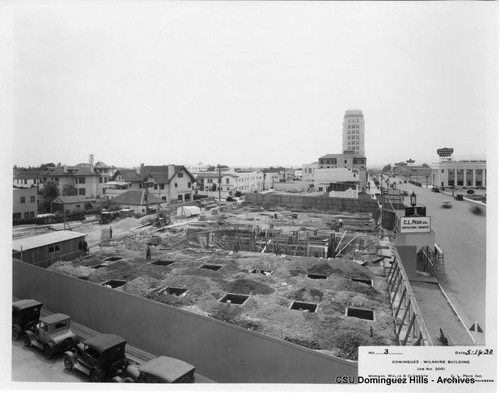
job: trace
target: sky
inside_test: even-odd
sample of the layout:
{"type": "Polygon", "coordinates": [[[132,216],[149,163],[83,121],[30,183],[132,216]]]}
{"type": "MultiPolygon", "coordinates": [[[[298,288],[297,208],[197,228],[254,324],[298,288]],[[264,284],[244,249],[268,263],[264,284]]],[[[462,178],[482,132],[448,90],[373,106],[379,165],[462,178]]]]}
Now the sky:
{"type": "Polygon", "coordinates": [[[321,155],[342,153],[342,123],[346,109],[362,109],[365,120],[365,149],[369,168],[412,158],[417,164],[437,162],[436,148],[454,147],[456,159],[486,159],[488,147],[496,139],[498,102],[497,97],[497,2],[163,2],[159,1],[57,2],[38,1],[11,7],[11,86],[12,162],[20,167],[50,162],[72,165],[89,160],[89,155],[109,165],[124,166],[203,163],[236,166],[289,166],[315,162],[321,155]]]}

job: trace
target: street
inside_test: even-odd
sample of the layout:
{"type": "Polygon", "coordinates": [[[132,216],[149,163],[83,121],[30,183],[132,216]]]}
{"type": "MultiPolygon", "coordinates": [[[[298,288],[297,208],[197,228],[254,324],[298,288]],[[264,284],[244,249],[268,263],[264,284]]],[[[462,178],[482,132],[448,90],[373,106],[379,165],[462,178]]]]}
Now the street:
{"type": "MultiPolygon", "coordinates": [[[[417,196],[417,206],[425,205],[427,209],[427,215],[431,217],[431,228],[435,232],[436,242],[445,254],[445,263],[446,279],[441,281],[441,285],[461,315],[469,328],[476,320],[485,332],[485,304],[486,262],[486,215],[474,215],[470,210],[474,203],[467,201],[455,201],[451,195],[432,192],[428,189],[412,185],[408,183],[398,184],[400,190],[406,190],[410,194],[414,191],[417,196]],[[452,201],[452,208],[446,209],[441,207],[442,201],[452,201]]],[[[409,197],[405,197],[405,203],[409,206],[409,197]]],[[[482,207],[485,213],[486,208],[482,207]]]]}

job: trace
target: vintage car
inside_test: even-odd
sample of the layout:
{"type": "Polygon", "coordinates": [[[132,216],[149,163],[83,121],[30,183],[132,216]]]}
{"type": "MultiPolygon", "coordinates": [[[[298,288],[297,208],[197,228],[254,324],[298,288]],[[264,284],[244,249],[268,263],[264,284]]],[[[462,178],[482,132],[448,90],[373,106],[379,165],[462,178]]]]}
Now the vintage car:
{"type": "Polygon", "coordinates": [[[92,382],[100,382],[108,380],[121,373],[128,366],[129,362],[125,354],[126,340],[115,334],[99,334],[95,336],[77,344],[73,350],[64,352],[64,365],[66,369],[70,371],[76,369],[88,375],[92,382]]]}
{"type": "Polygon", "coordinates": [[[195,377],[195,367],[185,362],[178,359],[165,356],[161,356],[150,360],[138,366],[130,365],[125,369],[125,373],[123,375],[114,377],[112,381],[117,382],[155,383],[194,383],[195,377]]]}
{"type": "Polygon", "coordinates": [[[24,341],[24,345],[28,347],[33,346],[43,350],[46,357],[50,359],[53,355],[67,351],[71,349],[80,341],[78,336],[71,330],[71,318],[67,315],[59,313],[40,318],[40,321],[30,330],[25,330],[24,341]]]}
{"type": "Polygon", "coordinates": [[[443,207],[441,208],[452,208],[452,202],[450,201],[444,201],[441,206],[443,207]]]}
{"type": "Polygon", "coordinates": [[[463,194],[458,194],[456,195],[455,196],[455,200],[461,201],[465,200],[463,198],[463,194]]]}
{"type": "Polygon", "coordinates": [[[32,299],[24,299],[13,302],[12,307],[12,338],[17,341],[21,336],[24,331],[30,329],[35,326],[38,322],[40,318],[41,309],[43,305],[42,303],[36,300],[32,299]]]}
{"type": "Polygon", "coordinates": [[[434,192],[439,193],[440,191],[439,187],[432,187],[431,191],[434,192]]]}

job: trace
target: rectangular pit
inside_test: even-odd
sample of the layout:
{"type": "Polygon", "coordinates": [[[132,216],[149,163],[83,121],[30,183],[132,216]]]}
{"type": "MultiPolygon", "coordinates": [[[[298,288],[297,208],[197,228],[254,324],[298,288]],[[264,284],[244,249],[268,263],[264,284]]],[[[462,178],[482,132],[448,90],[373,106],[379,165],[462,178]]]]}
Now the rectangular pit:
{"type": "Polygon", "coordinates": [[[171,295],[177,296],[181,296],[183,294],[188,290],[184,288],[168,287],[167,286],[166,292],[171,295]]]}
{"type": "Polygon", "coordinates": [[[326,275],[320,274],[308,274],[307,277],[313,279],[326,279],[327,277],[326,275]]]}
{"type": "Polygon", "coordinates": [[[122,286],[126,284],[127,282],[128,281],[120,280],[109,280],[102,284],[104,286],[109,286],[112,288],[117,288],[122,286]]]}
{"type": "Polygon", "coordinates": [[[174,263],[176,261],[168,260],[158,260],[154,262],[151,263],[154,265],[164,266],[168,266],[174,263]]]}
{"type": "Polygon", "coordinates": [[[272,271],[263,269],[254,269],[250,270],[250,273],[256,274],[260,274],[265,275],[267,276],[272,274],[272,271]]]}
{"type": "Polygon", "coordinates": [[[374,286],[371,284],[373,284],[372,280],[363,279],[357,278],[351,278],[351,281],[355,282],[359,282],[370,286],[374,286]]]}
{"type": "Polygon", "coordinates": [[[107,261],[115,262],[124,258],[121,257],[109,257],[104,260],[107,261]]]}
{"type": "Polygon", "coordinates": [[[317,309],[317,304],[304,302],[294,301],[293,301],[289,309],[301,311],[306,311],[310,312],[315,313],[317,309]]]}
{"type": "Polygon", "coordinates": [[[204,265],[203,265],[199,268],[211,270],[213,271],[217,271],[219,270],[224,266],[220,265],[212,265],[206,264],[204,265]]]}
{"type": "Polygon", "coordinates": [[[228,293],[219,300],[219,302],[223,303],[227,303],[239,305],[243,305],[245,302],[249,297],[249,295],[234,294],[230,294],[228,293]]]}
{"type": "Polygon", "coordinates": [[[346,308],[346,315],[350,317],[354,317],[367,320],[373,321],[374,319],[374,314],[372,310],[355,308],[348,308],[350,307],[346,308]]]}

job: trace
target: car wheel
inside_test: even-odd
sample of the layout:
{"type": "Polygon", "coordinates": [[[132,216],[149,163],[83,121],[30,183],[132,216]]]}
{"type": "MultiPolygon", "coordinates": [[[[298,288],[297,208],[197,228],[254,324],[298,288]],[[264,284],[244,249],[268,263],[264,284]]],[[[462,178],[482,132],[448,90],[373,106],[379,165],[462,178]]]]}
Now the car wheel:
{"type": "Polygon", "coordinates": [[[74,365],[73,360],[69,357],[71,356],[65,355],[63,360],[65,369],[69,371],[72,371],[74,367],[74,365]]]}
{"type": "Polygon", "coordinates": [[[17,327],[13,326],[12,329],[12,339],[16,341],[18,340],[20,335],[20,331],[17,327]]]}
{"type": "Polygon", "coordinates": [[[53,355],[53,350],[49,345],[45,345],[44,349],[44,353],[47,359],[51,359],[53,355]]]}
{"type": "Polygon", "coordinates": [[[102,378],[102,377],[98,370],[95,369],[91,371],[90,376],[90,380],[93,382],[101,382],[102,378]]]}
{"type": "Polygon", "coordinates": [[[121,373],[124,367],[124,363],[121,361],[115,361],[111,366],[109,370],[111,375],[115,375],[121,373]]]}
{"type": "Polygon", "coordinates": [[[28,335],[29,334],[24,334],[23,340],[24,346],[29,347],[31,346],[31,341],[28,335]]]}

